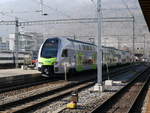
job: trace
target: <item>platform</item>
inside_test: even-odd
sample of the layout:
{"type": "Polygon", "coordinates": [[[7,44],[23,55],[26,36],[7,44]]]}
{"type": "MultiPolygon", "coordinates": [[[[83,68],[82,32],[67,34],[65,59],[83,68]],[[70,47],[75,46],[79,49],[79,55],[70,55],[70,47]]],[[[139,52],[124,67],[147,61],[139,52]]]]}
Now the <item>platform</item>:
{"type": "Polygon", "coordinates": [[[147,96],[148,101],[147,99],[146,111],[145,113],[150,113],[150,87],[147,95],[148,97],[147,96]]]}
{"type": "Polygon", "coordinates": [[[14,76],[25,75],[32,74],[30,75],[35,74],[39,74],[41,73],[37,70],[24,70],[20,68],[16,69],[0,69],[0,78],[14,76]]]}

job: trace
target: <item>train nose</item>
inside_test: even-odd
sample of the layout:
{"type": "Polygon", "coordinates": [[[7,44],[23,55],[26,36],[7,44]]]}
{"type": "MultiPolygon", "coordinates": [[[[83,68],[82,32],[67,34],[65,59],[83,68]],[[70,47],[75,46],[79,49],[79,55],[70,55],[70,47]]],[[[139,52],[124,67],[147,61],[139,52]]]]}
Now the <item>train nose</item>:
{"type": "Polygon", "coordinates": [[[54,68],[53,66],[42,66],[41,68],[41,72],[44,74],[49,75],[53,75],[54,71],[53,67],[54,68]]]}
{"type": "Polygon", "coordinates": [[[48,68],[45,68],[44,71],[45,74],[49,75],[49,71],[48,68]]]}

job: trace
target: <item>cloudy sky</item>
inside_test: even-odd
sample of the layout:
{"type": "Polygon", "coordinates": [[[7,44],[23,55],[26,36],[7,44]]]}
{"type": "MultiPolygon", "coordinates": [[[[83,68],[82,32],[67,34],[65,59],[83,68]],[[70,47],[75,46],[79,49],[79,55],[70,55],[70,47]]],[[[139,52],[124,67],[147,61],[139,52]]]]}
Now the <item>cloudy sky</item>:
{"type": "MultiPolygon", "coordinates": [[[[45,16],[44,16],[39,12],[40,8],[40,0],[0,0],[0,20],[15,20],[15,17],[19,17],[19,21],[27,21],[55,19],[74,18],[83,18],[96,17],[96,0],[43,0],[43,11],[49,15],[45,16]]],[[[148,31],[139,5],[137,0],[102,0],[103,17],[105,18],[120,17],[130,17],[134,16],[135,18],[135,23],[136,31],[135,29],[136,34],[140,33],[144,34],[144,33],[148,35],[148,31]]],[[[88,24],[69,24],[57,25],[53,24],[49,25],[29,26],[21,27],[20,30],[26,32],[30,31],[35,32],[39,32],[44,34],[61,35],[72,35],[81,36],[79,35],[86,36],[96,36],[96,25],[90,24],[86,23],[88,24]]],[[[132,32],[132,22],[120,22],[105,23],[104,21],[103,26],[103,35],[109,35],[113,37],[112,35],[126,35],[130,38],[131,38],[132,32]]],[[[0,36],[3,36],[8,37],[9,32],[10,33],[14,33],[14,26],[5,26],[5,25],[0,27],[0,36]]],[[[126,40],[128,39],[126,38],[122,37],[126,40]]],[[[137,36],[137,38],[139,37],[141,36],[137,36]]]]}
{"type": "MultiPolygon", "coordinates": [[[[40,9],[40,0],[0,0],[0,11],[1,13],[0,18],[6,20],[10,19],[8,18],[14,19],[14,16],[16,16],[20,18],[22,20],[31,20],[48,19],[65,18],[69,18],[88,17],[93,17],[95,16],[96,4],[96,0],[43,0],[44,7],[43,8],[45,13],[48,13],[48,16],[41,16],[39,12],[38,12],[40,9]]],[[[140,15],[139,6],[137,0],[102,0],[102,8],[104,9],[103,12],[104,16],[108,16],[109,15],[111,17],[115,15],[120,16],[131,16],[127,8],[127,5],[130,9],[132,14],[133,12],[135,16],[137,12],[139,17],[140,15]],[[122,10],[117,10],[120,9],[122,10]],[[121,13],[124,12],[126,13],[121,13]]]]}

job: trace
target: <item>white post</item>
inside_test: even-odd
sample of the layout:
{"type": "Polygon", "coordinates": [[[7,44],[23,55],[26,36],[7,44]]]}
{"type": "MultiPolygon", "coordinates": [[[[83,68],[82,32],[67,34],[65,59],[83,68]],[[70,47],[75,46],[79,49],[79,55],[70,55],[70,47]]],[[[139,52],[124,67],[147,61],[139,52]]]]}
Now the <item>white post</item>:
{"type": "Polygon", "coordinates": [[[97,38],[98,42],[97,47],[97,71],[98,69],[97,74],[97,83],[94,87],[94,90],[97,91],[103,91],[102,84],[102,52],[101,37],[101,27],[102,17],[101,4],[101,0],[97,0],[97,16],[98,20],[97,27],[97,38]]]}
{"type": "Polygon", "coordinates": [[[145,45],[145,33],[144,36],[144,48],[143,52],[144,56],[143,54],[144,60],[145,62],[146,58],[145,60],[146,56],[145,54],[146,52],[145,48],[146,50],[145,45]]]}
{"type": "Polygon", "coordinates": [[[67,63],[64,63],[64,69],[65,77],[65,81],[67,81],[67,63]]]}

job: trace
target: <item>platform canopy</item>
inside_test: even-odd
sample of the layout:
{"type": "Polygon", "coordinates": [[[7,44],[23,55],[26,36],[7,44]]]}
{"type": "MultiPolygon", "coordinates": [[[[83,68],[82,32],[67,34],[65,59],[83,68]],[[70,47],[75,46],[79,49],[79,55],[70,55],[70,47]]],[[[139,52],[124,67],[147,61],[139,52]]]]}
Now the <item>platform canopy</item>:
{"type": "Polygon", "coordinates": [[[148,26],[150,32],[150,0],[139,0],[140,5],[145,18],[146,22],[148,26]]]}

